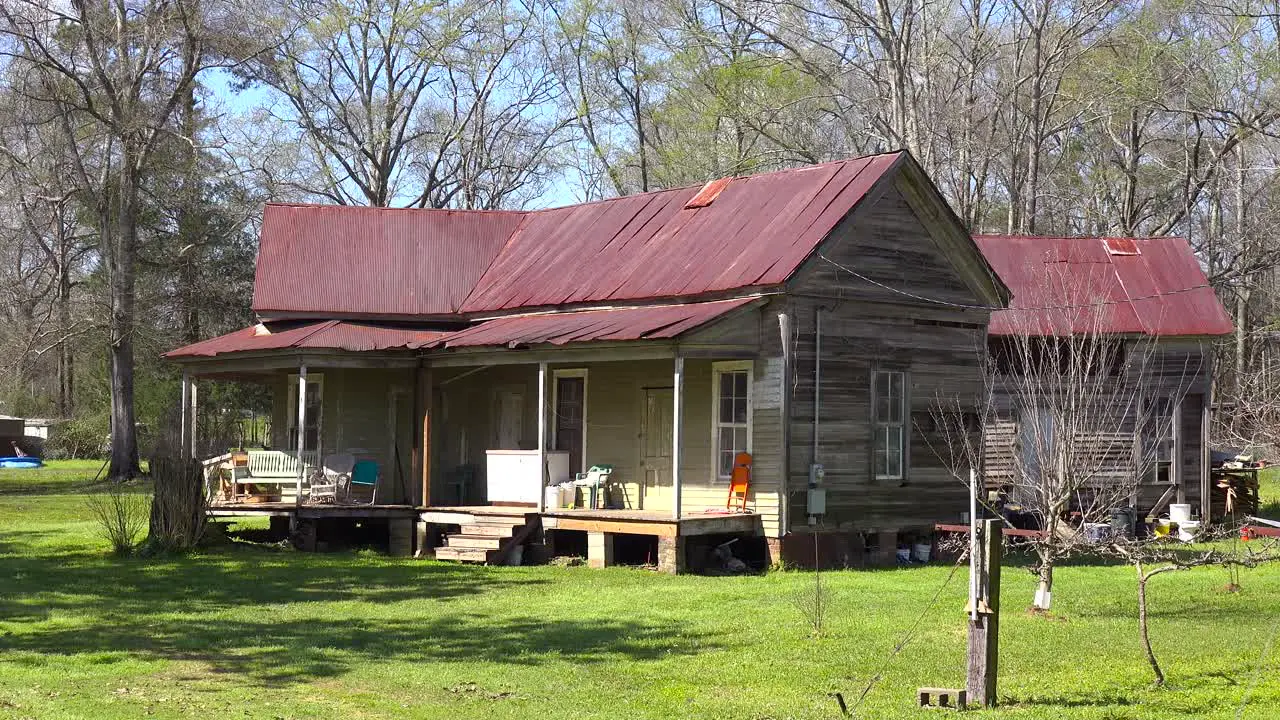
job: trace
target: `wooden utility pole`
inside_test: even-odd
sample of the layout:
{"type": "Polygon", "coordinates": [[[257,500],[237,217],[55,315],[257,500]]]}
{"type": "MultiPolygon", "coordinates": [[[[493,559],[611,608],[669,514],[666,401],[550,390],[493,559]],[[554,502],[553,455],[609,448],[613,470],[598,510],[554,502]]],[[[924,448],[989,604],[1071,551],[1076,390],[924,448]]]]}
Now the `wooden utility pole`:
{"type": "Polygon", "coordinates": [[[981,551],[980,561],[976,564],[979,574],[976,596],[970,601],[974,604],[969,616],[967,680],[967,696],[985,707],[995,707],[996,701],[998,659],[1000,572],[1002,556],[1002,521],[998,519],[987,519],[981,522],[980,541],[973,545],[981,551]]]}

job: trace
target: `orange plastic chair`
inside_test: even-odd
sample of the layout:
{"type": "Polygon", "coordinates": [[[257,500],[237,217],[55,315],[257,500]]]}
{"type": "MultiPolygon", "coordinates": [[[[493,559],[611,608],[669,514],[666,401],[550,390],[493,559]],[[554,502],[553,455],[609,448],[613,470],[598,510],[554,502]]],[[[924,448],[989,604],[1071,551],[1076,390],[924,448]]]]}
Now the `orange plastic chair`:
{"type": "Polygon", "coordinates": [[[749,453],[742,452],[736,455],[734,459],[734,466],[731,473],[729,491],[726,509],[744,512],[748,511],[747,504],[748,491],[751,471],[752,457],[749,453]]]}

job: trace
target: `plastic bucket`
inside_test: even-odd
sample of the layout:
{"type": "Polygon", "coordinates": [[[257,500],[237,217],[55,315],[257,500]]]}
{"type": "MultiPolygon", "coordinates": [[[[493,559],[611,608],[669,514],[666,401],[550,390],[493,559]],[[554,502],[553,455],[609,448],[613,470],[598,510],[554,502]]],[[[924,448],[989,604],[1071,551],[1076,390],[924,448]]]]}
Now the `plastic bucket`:
{"type": "Polygon", "coordinates": [[[1177,523],[1178,535],[1179,539],[1185,542],[1193,542],[1199,533],[1200,527],[1200,521],[1188,520],[1177,523]]]}
{"type": "Polygon", "coordinates": [[[1110,534],[1111,529],[1111,525],[1106,523],[1085,523],[1083,528],[1086,540],[1090,543],[1095,543],[1104,542],[1110,534]]]}
{"type": "Polygon", "coordinates": [[[911,558],[911,552],[910,548],[898,548],[896,552],[896,559],[899,564],[906,564],[910,562],[911,558]]]}
{"type": "Polygon", "coordinates": [[[931,544],[927,543],[917,543],[912,546],[912,559],[921,563],[929,563],[931,554],[931,544]]]}
{"type": "Polygon", "coordinates": [[[1169,520],[1174,523],[1182,523],[1191,520],[1191,504],[1171,504],[1169,507],[1169,520]]]}

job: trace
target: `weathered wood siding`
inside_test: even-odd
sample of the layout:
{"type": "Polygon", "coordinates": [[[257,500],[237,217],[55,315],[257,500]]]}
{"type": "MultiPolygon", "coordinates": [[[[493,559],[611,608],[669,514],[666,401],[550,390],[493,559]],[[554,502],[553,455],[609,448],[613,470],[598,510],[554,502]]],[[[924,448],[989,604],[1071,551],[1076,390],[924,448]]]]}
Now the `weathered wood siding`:
{"type": "MultiPolygon", "coordinates": [[[[347,453],[378,462],[380,475],[378,497],[379,502],[416,502],[421,484],[413,479],[412,454],[414,437],[413,404],[414,379],[411,370],[317,368],[308,372],[309,377],[323,376],[321,440],[320,454],[347,453]],[[394,395],[397,413],[392,413],[394,395]]],[[[289,399],[291,383],[296,384],[296,376],[282,374],[273,381],[272,444],[277,449],[292,447],[294,440],[289,435],[289,399]]]]}
{"type": "MultiPolygon", "coordinates": [[[[1199,507],[1202,485],[1203,461],[1202,424],[1204,403],[1211,384],[1211,347],[1207,340],[1175,338],[1155,341],[1139,339],[1127,340],[1126,355],[1129,359],[1125,373],[1115,379],[1116,395],[1126,399],[1113,402],[1114,407],[1124,406],[1127,412],[1114,419],[1114,437],[1099,445],[1099,453],[1107,453],[1118,482],[1128,482],[1137,468],[1136,458],[1141,454],[1133,448],[1140,437],[1140,411],[1134,398],[1143,397],[1143,404],[1159,398],[1181,401],[1181,416],[1175,419],[1180,428],[1175,436],[1179,443],[1173,454],[1180,463],[1181,482],[1186,503],[1199,507]],[[1128,448],[1124,458],[1117,449],[1128,448]]],[[[1003,415],[984,450],[989,486],[1010,481],[1013,454],[1020,452],[1017,441],[1022,412],[1019,396],[997,381],[993,403],[1003,415]]],[[[1146,476],[1138,487],[1137,506],[1140,511],[1147,512],[1171,486],[1146,476]]],[[[1100,459],[1087,463],[1091,467],[1100,466],[1100,459]]]]}
{"type": "Polygon", "coordinates": [[[826,511],[819,528],[866,531],[925,526],[938,521],[957,520],[968,504],[965,484],[954,477],[942,433],[928,430],[939,407],[975,410],[981,389],[980,354],[984,352],[988,312],[917,300],[903,293],[966,306],[980,304],[975,294],[956,271],[949,252],[919,220],[899,190],[892,189],[873,206],[850,217],[794,280],[793,296],[795,364],[791,416],[792,445],[788,487],[788,523],[792,530],[807,529],[807,483],[812,462],[825,466],[826,511]],[[876,369],[906,371],[908,410],[904,480],[883,481],[873,478],[871,384],[876,369]],[[818,442],[813,441],[818,312],[821,316],[821,380],[818,392],[818,442]]]}

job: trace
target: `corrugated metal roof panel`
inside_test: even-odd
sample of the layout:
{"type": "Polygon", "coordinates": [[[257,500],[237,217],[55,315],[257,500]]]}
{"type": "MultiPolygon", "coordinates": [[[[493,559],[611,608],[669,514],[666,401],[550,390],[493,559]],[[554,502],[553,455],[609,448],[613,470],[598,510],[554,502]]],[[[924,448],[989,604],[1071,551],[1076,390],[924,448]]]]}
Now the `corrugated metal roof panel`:
{"type": "Polygon", "coordinates": [[[699,303],[593,310],[496,318],[434,340],[421,346],[451,348],[490,346],[513,347],[545,344],[560,345],[576,342],[599,342],[673,338],[752,302],[757,298],[742,298],[733,300],[699,303]]]}
{"type": "Polygon", "coordinates": [[[324,313],[334,315],[433,315],[454,313],[524,216],[524,212],[457,211],[279,204],[266,205],[256,270],[253,309],[260,313],[324,313]]]}
{"type": "Polygon", "coordinates": [[[993,312],[989,329],[992,335],[1092,333],[1143,334],[1154,336],[1212,336],[1232,333],[1232,323],[1205,276],[1188,243],[1182,238],[1084,238],[978,235],[974,238],[989,263],[1014,294],[1009,309],[993,312]]]}
{"type": "Polygon", "coordinates": [[[164,357],[173,358],[213,357],[229,353],[290,349],[325,349],[355,352],[406,349],[425,345],[438,338],[446,336],[447,332],[331,320],[303,324],[289,323],[270,326],[256,325],[170,351],[164,357]]]}

